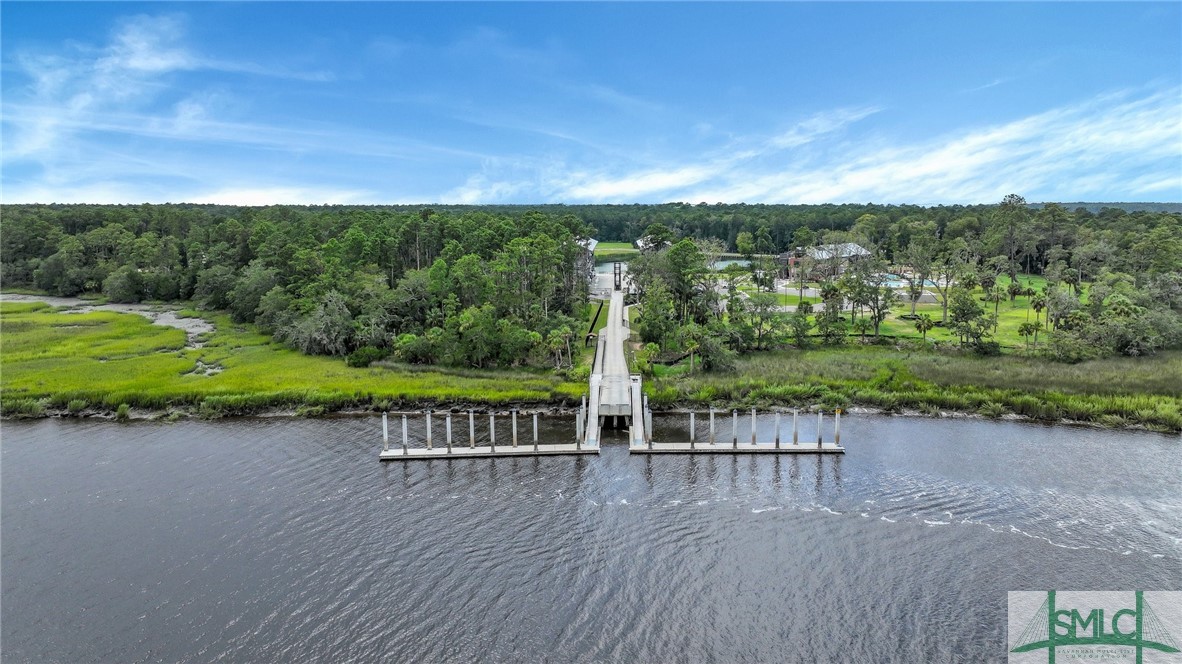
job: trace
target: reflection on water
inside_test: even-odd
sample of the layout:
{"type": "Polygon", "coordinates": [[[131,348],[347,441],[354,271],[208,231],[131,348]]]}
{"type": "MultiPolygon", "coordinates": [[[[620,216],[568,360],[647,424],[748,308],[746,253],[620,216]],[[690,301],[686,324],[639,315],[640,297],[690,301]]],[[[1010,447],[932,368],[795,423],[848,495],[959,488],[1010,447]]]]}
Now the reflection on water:
{"type": "MultiPolygon", "coordinates": [[[[285,661],[294,660],[501,661],[991,661],[1004,649],[1005,590],[1096,587],[1182,590],[1182,448],[1177,437],[995,422],[856,417],[842,421],[846,456],[628,456],[621,433],[610,433],[601,456],[379,463],[380,420],[369,417],[319,420],[255,420],[122,425],[62,420],[3,424],[2,468],[3,640],[4,661],[285,661]]],[[[571,436],[571,419],[542,418],[544,442],[571,436]]],[[[686,434],[684,417],[657,418],[657,432],[686,434]]]]}

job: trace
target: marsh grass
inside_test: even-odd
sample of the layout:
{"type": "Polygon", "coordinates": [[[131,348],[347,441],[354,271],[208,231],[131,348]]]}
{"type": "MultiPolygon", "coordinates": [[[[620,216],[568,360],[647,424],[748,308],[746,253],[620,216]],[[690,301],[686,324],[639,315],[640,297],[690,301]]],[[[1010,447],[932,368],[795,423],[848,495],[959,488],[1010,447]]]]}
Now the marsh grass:
{"type": "Polygon", "coordinates": [[[1182,352],[1166,352],[1151,358],[1112,358],[1068,366],[1016,355],[986,358],[966,354],[914,353],[881,346],[853,346],[844,348],[764,353],[741,358],[734,373],[681,375],[670,372],[650,382],[650,399],[658,405],[811,406],[839,407],[843,404],[865,405],[893,412],[912,410],[929,413],[943,411],[972,412],[994,417],[1010,413],[1045,421],[1074,420],[1109,425],[1137,424],[1160,430],[1182,431],[1182,352]]]}
{"type": "Polygon", "coordinates": [[[154,325],[139,315],[108,312],[65,314],[40,305],[0,302],[0,324],[4,337],[0,352],[0,400],[5,414],[37,416],[48,406],[65,409],[79,400],[110,411],[122,405],[157,410],[185,407],[207,417],[248,414],[277,409],[322,408],[327,411],[372,407],[377,403],[393,406],[465,403],[483,405],[563,403],[577,399],[587,388],[548,371],[502,371],[444,370],[382,362],[366,368],[350,368],[339,358],[308,356],[278,344],[248,325],[235,324],[225,315],[206,315],[217,327],[200,349],[185,348],[185,334],[182,330],[154,325]],[[198,361],[223,368],[220,373],[205,375],[194,373],[198,361]]]}

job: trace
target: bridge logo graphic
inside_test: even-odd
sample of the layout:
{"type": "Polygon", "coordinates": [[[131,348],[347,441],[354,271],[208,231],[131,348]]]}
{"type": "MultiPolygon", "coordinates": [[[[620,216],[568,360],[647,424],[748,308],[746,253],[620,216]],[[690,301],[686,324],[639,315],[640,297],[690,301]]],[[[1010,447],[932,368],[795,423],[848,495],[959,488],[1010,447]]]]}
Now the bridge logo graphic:
{"type": "Polygon", "coordinates": [[[1182,662],[1179,646],[1169,629],[1177,630],[1182,620],[1182,592],[1067,592],[1009,592],[1010,662],[1041,662],[1043,650],[1047,662],[1097,660],[1151,664],[1155,662],[1182,662]],[[1149,602],[1150,597],[1159,605],[1157,611],[1149,602]],[[1154,653],[1149,660],[1145,659],[1147,651],[1154,653]]]}

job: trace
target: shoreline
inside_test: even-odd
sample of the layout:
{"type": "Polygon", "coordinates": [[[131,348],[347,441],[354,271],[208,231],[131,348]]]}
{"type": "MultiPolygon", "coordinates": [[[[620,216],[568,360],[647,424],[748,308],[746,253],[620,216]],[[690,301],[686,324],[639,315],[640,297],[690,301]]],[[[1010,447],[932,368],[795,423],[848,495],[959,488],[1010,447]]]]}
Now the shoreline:
{"type": "MultiPolygon", "coordinates": [[[[112,420],[165,421],[235,417],[319,417],[383,412],[421,413],[427,410],[508,414],[514,409],[527,414],[564,415],[576,413],[587,380],[517,370],[470,375],[437,367],[348,368],[338,359],[297,355],[220,314],[180,319],[173,305],[97,305],[77,299],[5,294],[0,301],[38,301],[79,310],[102,309],[146,318],[153,326],[180,328],[175,351],[138,351],[129,358],[150,358],[168,384],[103,382],[111,370],[73,358],[59,360],[58,371],[75,372],[78,366],[90,366],[101,381],[61,383],[53,391],[29,378],[14,388],[6,371],[0,411],[1,420],[73,417],[112,420]],[[286,370],[285,383],[258,378],[286,370]],[[231,372],[207,370],[229,365],[231,372]]],[[[646,393],[661,412],[703,412],[712,401],[720,409],[759,407],[768,411],[843,406],[850,413],[1035,422],[1112,429],[1182,432],[1181,401],[1171,394],[1120,392],[1101,396],[1063,391],[1060,386],[1085,378],[1124,377],[1126,364],[1100,363],[1079,376],[1080,369],[1010,358],[1005,366],[1014,379],[999,384],[963,384],[965,375],[991,380],[1001,358],[986,362],[949,354],[915,354],[899,349],[861,347],[801,352],[777,352],[744,361],[735,373],[689,383],[676,377],[648,381],[646,393]],[[1044,382],[1045,371],[1055,368],[1059,387],[1044,382]]],[[[1164,367],[1182,366],[1176,353],[1164,367]]],[[[1144,375],[1161,382],[1161,370],[1144,375]]],[[[96,359],[100,365],[108,360],[100,353],[96,359]]]]}
{"type": "MultiPolygon", "coordinates": [[[[244,418],[288,418],[292,419],[366,417],[386,412],[392,415],[422,415],[427,408],[392,408],[385,411],[361,408],[348,408],[339,410],[311,409],[301,412],[305,408],[268,408],[254,412],[210,417],[204,416],[195,408],[148,409],[131,407],[125,419],[119,419],[113,409],[89,409],[71,414],[66,408],[48,408],[40,415],[0,415],[0,422],[30,421],[52,419],[100,420],[119,423],[140,422],[171,423],[183,420],[217,421],[244,418]]],[[[1113,426],[1104,423],[1066,418],[1046,420],[1015,413],[1006,413],[996,417],[992,417],[973,412],[942,410],[934,414],[914,409],[892,410],[870,406],[854,405],[843,410],[843,414],[935,419],[954,419],[1013,422],[1051,426],[1084,427],[1089,429],[1123,431],[1139,431],[1168,434],[1182,434],[1182,431],[1158,428],[1136,423],[1113,426]]],[[[578,406],[523,404],[516,407],[491,408],[487,406],[470,408],[477,414],[508,416],[515,410],[522,415],[565,416],[576,415],[578,406]]],[[[654,415],[700,413],[705,410],[678,406],[654,412],[654,415]]],[[[462,406],[450,406],[431,409],[433,413],[465,414],[470,409],[462,406]]],[[[792,408],[764,408],[763,413],[790,413],[792,408]]],[[[818,409],[816,405],[798,409],[813,415],[818,409]]]]}

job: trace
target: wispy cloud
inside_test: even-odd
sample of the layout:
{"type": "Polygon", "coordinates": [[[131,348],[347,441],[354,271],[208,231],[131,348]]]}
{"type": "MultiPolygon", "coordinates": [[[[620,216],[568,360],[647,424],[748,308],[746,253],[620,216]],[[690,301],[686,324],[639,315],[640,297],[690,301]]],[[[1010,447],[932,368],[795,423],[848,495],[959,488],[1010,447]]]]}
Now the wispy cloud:
{"type": "Polygon", "coordinates": [[[374,195],[350,189],[328,189],[318,186],[293,188],[265,181],[259,170],[250,171],[243,154],[200,159],[193,150],[246,149],[262,154],[271,151],[292,155],[311,154],[416,162],[436,158],[481,158],[467,149],[441,147],[410,138],[378,134],[330,124],[271,124],[237,119],[242,107],[250,104],[218,86],[204,89],[176,76],[203,71],[306,81],[332,80],[331,74],[208,56],[187,45],[185,16],[173,14],[158,16],[135,16],[119,22],[102,45],[71,43],[53,55],[21,51],[10,56],[15,70],[28,79],[24,86],[8,85],[3,101],[4,150],[0,158],[4,166],[3,198],[7,201],[60,201],[128,202],[226,198],[258,201],[257,193],[300,194],[299,200],[313,200],[320,194],[334,201],[374,195]],[[135,158],[112,149],[121,144],[135,158]],[[254,183],[245,187],[243,177],[254,183]]]}
{"type": "Polygon", "coordinates": [[[843,108],[823,113],[819,113],[795,125],[787,131],[772,138],[769,143],[769,147],[780,149],[793,148],[810,143],[825,135],[834,133],[853,123],[879,112],[880,108],[871,106],[856,108],[843,108]]]}
{"type": "Polygon", "coordinates": [[[1182,95],[1178,89],[1153,92],[1124,91],[992,126],[973,128],[911,143],[892,141],[889,136],[864,131],[854,143],[843,131],[852,124],[874,114],[878,108],[840,109],[799,122],[788,131],[757,140],[747,136],[725,150],[668,159],[667,164],[604,172],[577,170],[537,175],[531,187],[507,186],[493,171],[482,174],[480,181],[490,185],[486,191],[466,190],[469,201],[494,202],[532,191],[543,200],[599,202],[668,201],[821,203],[855,201],[934,203],[997,201],[1007,193],[1020,192],[1034,200],[1078,199],[1115,190],[1146,193],[1175,200],[1182,198],[1182,95]]]}
{"type": "MultiPolygon", "coordinates": [[[[11,128],[5,152],[6,159],[30,158],[41,162],[51,162],[59,145],[79,131],[89,129],[109,131],[118,117],[153,111],[158,132],[161,118],[156,104],[169,89],[166,79],[169,74],[204,70],[306,80],[329,80],[332,76],[325,72],[304,72],[254,63],[212,58],[197,53],[184,45],[185,19],[180,15],[136,16],[120,22],[105,46],[97,47],[75,44],[65,55],[17,54],[16,65],[29,79],[29,86],[6,95],[4,103],[4,120],[11,128]]],[[[192,98],[177,105],[177,118],[183,126],[199,109],[192,98]]]]}
{"type": "MultiPolygon", "coordinates": [[[[807,145],[827,136],[837,134],[850,125],[880,111],[878,107],[869,107],[841,108],[815,114],[795,123],[788,129],[770,136],[734,138],[726,148],[712,150],[687,161],[694,162],[665,166],[644,166],[633,170],[617,171],[584,167],[576,170],[557,170],[551,162],[539,167],[530,182],[520,182],[522,162],[514,162],[514,179],[506,179],[505,174],[497,172],[504,162],[486,162],[482,174],[470,178],[463,187],[449,192],[449,196],[462,196],[466,202],[492,202],[511,200],[506,196],[518,196],[531,189],[543,200],[603,202],[665,199],[669,196],[699,185],[707,185],[736,175],[769,156],[807,145]]],[[[700,128],[696,126],[690,129],[700,134],[700,128]]]]}
{"type": "Polygon", "coordinates": [[[964,89],[960,91],[963,94],[972,93],[992,88],[1009,82],[1014,79],[1011,77],[998,77],[987,83],[980,85],[964,89]]]}
{"type": "Polygon", "coordinates": [[[375,198],[373,191],[338,189],[321,187],[315,188],[279,186],[259,188],[230,188],[192,195],[186,199],[196,203],[207,203],[229,205],[260,206],[280,204],[301,205],[326,204],[358,204],[373,202],[375,198]]]}

